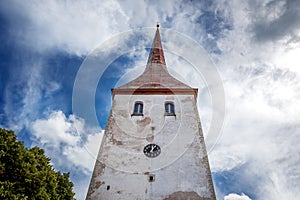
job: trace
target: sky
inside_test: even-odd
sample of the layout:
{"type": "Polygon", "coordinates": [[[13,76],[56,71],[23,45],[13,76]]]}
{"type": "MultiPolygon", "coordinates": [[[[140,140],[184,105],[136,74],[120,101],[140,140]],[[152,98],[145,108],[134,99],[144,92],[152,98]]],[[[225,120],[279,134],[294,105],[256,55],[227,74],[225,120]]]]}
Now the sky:
{"type": "Polygon", "coordinates": [[[123,84],[133,79],[143,72],[156,27],[156,23],[159,22],[168,70],[177,78],[190,85],[199,88],[198,107],[205,137],[208,141],[212,127],[219,125],[213,145],[207,149],[216,193],[218,200],[262,200],[266,199],[279,200],[285,199],[292,200],[300,197],[300,55],[300,0],[229,0],[209,1],[205,0],[193,1],[139,1],[135,0],[109,1],[84,0],[68,1],[50,0],[46,1],[30,0],[26,1],[10,0],[1,0],[0,7],[0,127],[14,130],[20,140],[29,148],[36,146],[44,148],[55,169],[64,172],[70,172],[77,199],[84,199],[86,194],[101,138],[111,106],[110,89],[123,84]],[[86,65],[92,64],[100,67],[88,72],[86,65]],[[211,69],[218,79],[217,83],[209,72],[211,69]]]}

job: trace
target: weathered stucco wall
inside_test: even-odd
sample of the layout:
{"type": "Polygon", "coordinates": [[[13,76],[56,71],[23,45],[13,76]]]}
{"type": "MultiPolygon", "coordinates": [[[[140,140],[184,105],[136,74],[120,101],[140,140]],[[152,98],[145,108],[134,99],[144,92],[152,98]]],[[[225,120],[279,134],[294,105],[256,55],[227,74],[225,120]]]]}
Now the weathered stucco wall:
{"type": "Polygon", "coordinates": [[[112,108],[92,178],[88,194],[87,199],[131,199],[215,199],[204,141],[195,100],[193,95],[115,95],[112,108]],[[148,143],[153,143],[161,146],[161,154],[155,158],[149,158],[144,155],[143,149],[148,143]],[[143,116],[132,116],[135,101],[143,101],[144,109],[143,116]],[[164,103],[170,101],[174,103],[176,116],[165,116],[165,112],[164,103]]]}

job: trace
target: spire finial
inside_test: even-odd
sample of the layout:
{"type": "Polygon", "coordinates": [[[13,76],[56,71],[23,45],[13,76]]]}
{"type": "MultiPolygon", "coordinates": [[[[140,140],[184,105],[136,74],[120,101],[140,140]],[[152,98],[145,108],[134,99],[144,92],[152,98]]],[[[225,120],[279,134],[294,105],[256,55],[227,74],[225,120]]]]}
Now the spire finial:
{"type": "Polygon", "coordinates": [[[159,28],[159,23],[158,21],[156,27],[159,28]]]}

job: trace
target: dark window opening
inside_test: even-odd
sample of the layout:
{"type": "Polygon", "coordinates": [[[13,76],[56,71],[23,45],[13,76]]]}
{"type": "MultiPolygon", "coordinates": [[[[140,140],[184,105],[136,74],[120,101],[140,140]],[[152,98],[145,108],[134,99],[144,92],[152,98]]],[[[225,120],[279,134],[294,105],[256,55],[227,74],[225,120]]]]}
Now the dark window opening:
{"type": "Polygon", "coordinates": [[[143,115],[143,103],[141,102],[136,102],[134,106],[134,110],[133,115],[143,115]]]}
{"type": "Polygon", "coordinates": [[[108,184],[107,189],[108,190],[110,190],[110,186],[108,184]]]}
{"type": "Polygon", "coordinates": [[[149,175],[149,182],[154,182],[155,178],[155,175],[149,175]]]}
{"type": "Polygon", "coordinates": [[[166,102],[168,103],[165,103],[165,114],[168,115],[175,115],[175,112],[174,103],[170,102],[166,102]]]}

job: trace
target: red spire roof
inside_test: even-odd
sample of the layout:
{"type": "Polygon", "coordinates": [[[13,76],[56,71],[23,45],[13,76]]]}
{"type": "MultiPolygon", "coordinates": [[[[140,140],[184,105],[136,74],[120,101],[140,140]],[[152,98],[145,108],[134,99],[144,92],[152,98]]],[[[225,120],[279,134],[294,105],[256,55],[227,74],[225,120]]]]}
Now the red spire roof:
{"type": "Polygon", "coordinates": [[[161,41],[159,29],[159,25],[157,25],[157,29],[155,35],[149,55],[147,64],[145,70],[142,75],[141,75],[134,80],[124,85],[117,88],[113,89],[113,93],[134,92],[138,91],[142,93],[151,91],[151,93],[171,91],[173,92],[178,91],[192,92],[197,96],[197,89],[194,89],[176,79],[169,74],[167,69],[162,46],[161,41]]]}
{"type": "Polygon", "coordinates": [[[156,63],[166,65],[165,61],[164,54],[161,42],[159,30],[159,25],[157,25],[157,29],[155,35],[152,45],[148,60],[147,65],[151,64],[152,63],[156,63]]]}

